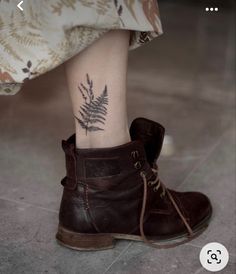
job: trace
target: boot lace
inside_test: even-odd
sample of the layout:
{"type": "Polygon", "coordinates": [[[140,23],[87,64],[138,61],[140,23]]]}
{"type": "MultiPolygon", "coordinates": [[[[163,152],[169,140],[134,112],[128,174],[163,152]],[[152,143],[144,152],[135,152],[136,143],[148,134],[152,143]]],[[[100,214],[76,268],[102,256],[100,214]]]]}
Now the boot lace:
{"type": "MultiPolygon", "coordinates": [[[[158,188],[162,188],[162,194],[161,192],[160,197],[163,198],[166,194],[166,188],[164,184],[163,184],[159,178],[158,173],[158,169],[157,167],[152,169],[153,173],[157,176],[156,177],[152,182],[152,180],[148,180],[147,182],[148,186],[153,186],[153,191],[157,192],[160,189],[158,188]]],[[[141,172],[140,174],[142,178],[144,176],[147,181],[146,176],[144,172],[141,172]]]]}
{"type": "MultiPolygon", "coordinates": [[[[142,240],[149,245],[156,248],[167,248],[176,246],[183,243],[187,242],[191,239],[192,239],[194,234],[191,228],[186,219],[183,215],[177,204],[174,199],[170,192],[166,187],[161,181],[159,178],[158,173],[158,169],[157,167],[152,169],[153,172],[156,176],[154,180],[148,180],[144,171],[141,171],[140,174],[143,180],[143,184],[144,188],[143,195],[142,207],[140,217],[139,227],[142,240]],[[163,196],[167,195],[183,222],[186,227],[189,234],[188,238],[178,243],[168,244],[157,244],[150,240],[148,240],[144,232],[144,221],[145,213],[147,198],[147,187],[149,186],[153,186],[153,191],[157,192],[161,187],[162,189],[162,193],[161,191],[160,197],[165,197],[163,196]]],[[[194,235],[197,236],[197,234],[194,235]]]]}

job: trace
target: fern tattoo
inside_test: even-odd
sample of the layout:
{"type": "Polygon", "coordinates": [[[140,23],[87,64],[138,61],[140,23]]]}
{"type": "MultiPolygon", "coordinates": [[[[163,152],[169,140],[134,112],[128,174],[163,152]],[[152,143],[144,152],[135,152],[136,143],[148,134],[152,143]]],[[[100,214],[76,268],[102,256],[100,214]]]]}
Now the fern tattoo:
{"type": "Polygon", "coordinates": [[[93,82],[90,78],[88,74],[86,74],[87,86],[82,83],[79,84],[78,89],[80,92],[84,101],[83,105],[81,106],[79,111],[80,117],[79,119],[76,115],[75,117],[82,128],[86,130],[86,136],[88,131],[98,131],[105,130],[99,126],[101,126],[105,124],[106,119],[105,117],[107,114],[108,97],[107,86],[105,85],[104,89],[100,96],[99,96],[95,98],[93,88],[93,82]]]}

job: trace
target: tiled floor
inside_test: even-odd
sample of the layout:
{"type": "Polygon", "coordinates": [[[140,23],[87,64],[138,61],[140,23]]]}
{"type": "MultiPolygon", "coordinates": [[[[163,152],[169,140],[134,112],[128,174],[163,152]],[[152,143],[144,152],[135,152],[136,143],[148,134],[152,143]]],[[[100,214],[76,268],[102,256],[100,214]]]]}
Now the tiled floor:
{"type": "Polygon", "coordinates": [[[148,45],[130,53],[128,85],[129,120],[141,115],[158,121],[166,126],[166,134],[171,137],[172,143],[166,146],[159,162],[162,177],[169,186],[182,190],[200,190],[209,195],[214,207],[214,216],[209,229],[197,239],[183,246],[166,250],[156,250],[139,243],[119,241],[114,249],[100,252],[75,252],[57,245],[54,236],[57,226],[57,215],[62,189],[59,181],[64,175],[64,156],[60,147],[60,140],[69,136],[73,131],[73,125],[71,108],[62,68],[61,67],[29,83],[22,92],[12,97],[0,97],[0,230],[0,273],[25,273],[30,274],[39,273],[88,274],[92,273],[163,274],[169,273],[180,274],[190,274],[207,273],[201,266],[198,258],[201,247],[208,242],[218,241],[225,245],[231,254],[228,266],[219,273],[232,274],[236,272],[236,245],[235,241],[236,227],[235,223],[236,211],[235,197],[236,193],[235,180],[235,70],[233,14],[227,10],[220,10],[217,16],[204,13],[202,6],[175,5],[170,1],[161,2],[161,9],[165,34],[148,45]],[[171,147],[172,153],[167,154],[171,147]]]}

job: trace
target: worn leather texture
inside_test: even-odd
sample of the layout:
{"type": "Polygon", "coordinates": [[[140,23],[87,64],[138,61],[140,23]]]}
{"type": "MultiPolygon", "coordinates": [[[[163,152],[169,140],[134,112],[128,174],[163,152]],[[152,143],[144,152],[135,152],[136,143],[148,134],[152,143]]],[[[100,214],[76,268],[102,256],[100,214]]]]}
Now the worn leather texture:
{"type": "MultiPolygon", "coordinates": [[[[60,225],[72,231],[83,233],[115,233],[140,235],[139,228],[140,213],[142,204],[143,194],[143,180],[139,172],[145,172],[148,181],[152,181],[156,176],[153,172],[151,167],[155,167],[155,163],[160,153],[164,136],[164,128],[159,124],[143,118],[137,118],[132,124],[130,130],[132,141],[126,144],[112,148],[86,149],[77,149],[75,145],[75,135],[73,135],[66,141],[62,141],[62,146],[66,156],[66,163],[67,175],[62,181],[64,189],[60,210],[59,219],[60,225]]],[[[153,191],[153,186],[149,186],[148,190],[147,203],[145,215],[144,229],[146,236],[154,236],[158,238],[166,238],[183,233],[187,231],[185,226],[167,195],[161,196],[163,189],[159,188],[157,192],[153,191]]],[[[196,192],[178,192],[169,190],[182,213],[192,228],[196,226],[210,214],[211,210],[211,205],[209,199],[203,194],[196,192]]]]}
{"type": "Polygon", "coordinates": [[[160,154],[162,148],[164,137],[165,131],[164,127],[160,124],[158,123],[145,118],[137,118],[131,123],[130,130],[130,135],[132,140],[140,140],[143,144],[145,150],[148,163],[152,166],[157,160],[160,154]]]}

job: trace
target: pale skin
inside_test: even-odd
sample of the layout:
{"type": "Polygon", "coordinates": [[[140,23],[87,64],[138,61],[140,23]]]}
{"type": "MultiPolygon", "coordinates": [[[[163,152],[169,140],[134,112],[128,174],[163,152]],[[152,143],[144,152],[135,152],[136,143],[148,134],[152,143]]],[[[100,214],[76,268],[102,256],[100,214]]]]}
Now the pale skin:
{"type": "Polygon", "coordinates": [[[126,99],[126,86],[127,66],[130,32],[126,30],[112,30],[105,34],[91,45],[70,60],[65,65],[66,75],[70,94],[75,122],[76,136],[76,146],[79,148],[99,148],[112,147],[124,144],[130,141],[127,118],[126,99]]]}

